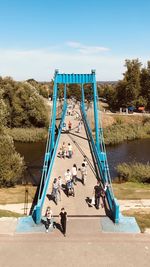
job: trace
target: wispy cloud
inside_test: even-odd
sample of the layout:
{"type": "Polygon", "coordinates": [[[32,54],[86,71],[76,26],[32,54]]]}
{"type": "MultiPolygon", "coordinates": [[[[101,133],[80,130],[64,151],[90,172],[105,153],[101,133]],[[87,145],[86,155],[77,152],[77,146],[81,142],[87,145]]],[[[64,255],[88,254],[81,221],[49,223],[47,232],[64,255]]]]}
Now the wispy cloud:
{"type": "Polygon", "coordinates": [[[79,42],[76,42],[70,41],[66,43],[67,46],[74,49],[79,52],[83,54],[95,54],[106,51],[109,51],[110,49],[106,47],[100,46],[93,46],[85,45],[79,42]]]}
{"type": "MultiPolygon", "coordinates": [[[[96,69],[97,80],[116,80],[121,79],[122,75],[124,71],[124,62],[125,58],[135,58],[133,57],[129,57],[126,55],[120,57],[111,53],[81,53],[76,52],[76,49],[81,49],[80,43],[72,42],[68,45],[75,48],[68,51],[68,49],[66,50],[67,45],[61,45],[58,47],[53,47],[37,49],[30,50],[24,49],[8,49],[4,49],[0,48],[0,76],[11,76],[15,79],[20,80],[24,80],[30,78],[34,78],[38,80],[50,80],[53,76],[55,69],[59,69],[61,73],[90,73],[92,69],[96,69]]],[[[85,50],[90,51],[94,51],[89,45],[85,50]]]]}

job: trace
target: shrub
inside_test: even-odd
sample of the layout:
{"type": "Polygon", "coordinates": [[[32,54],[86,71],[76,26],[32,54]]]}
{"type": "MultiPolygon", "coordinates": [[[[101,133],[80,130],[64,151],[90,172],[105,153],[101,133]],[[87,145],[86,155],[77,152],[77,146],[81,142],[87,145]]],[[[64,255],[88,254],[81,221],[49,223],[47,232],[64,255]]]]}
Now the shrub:
{"type": "Polygon", "coordinates": [[[25,142],[35,142],[42,141],[46,140],[47,136],[47,132],[48,132],[46,128],[11,128],[13,129],[7,128],[6,131],[13,139],[14,141],[25,142]]]}
{"type": "Polygon", "coordinates": [[[124,141],[133,140],[137,139],[146,138],[150,137],[150,123],[148,122],[143,125],[143,123],[137,124],[114,124],[104,129],[104,138],[105,144],[110,145],[118,144],[124,141]]]}
{"type": "Polygon", "coordinates": [[[137,163],[129,163],[131,164],[123,163],[118,165],[116,169],[117,169],[118,177],[120,181],[128,181],[135,182],[150,183],[150,166],[149,161],[147,164],[137,163]]]}

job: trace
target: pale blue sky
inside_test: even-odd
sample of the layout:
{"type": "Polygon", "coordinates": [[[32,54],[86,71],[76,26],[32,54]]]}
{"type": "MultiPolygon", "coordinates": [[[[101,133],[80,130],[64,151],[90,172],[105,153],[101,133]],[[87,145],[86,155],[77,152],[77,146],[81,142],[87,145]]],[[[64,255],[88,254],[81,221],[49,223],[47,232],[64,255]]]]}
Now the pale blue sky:
{"type": "Polygon", "coordinates": [[[74,1],[68,0],[60,0],[56,1],[52,0],[0,0],[0,75],[4,76],[9,75],[16,79],[21,80],[33,77],[38,80],[48,80],[53,77],[54,69],[57,68],[62,72],[87,73],[96,68],[97,80],[117,80],[122,78],[124,60],[127,58],[139,58],[145,64],[150,58],[150,0],[78,0],[74,1]]]}

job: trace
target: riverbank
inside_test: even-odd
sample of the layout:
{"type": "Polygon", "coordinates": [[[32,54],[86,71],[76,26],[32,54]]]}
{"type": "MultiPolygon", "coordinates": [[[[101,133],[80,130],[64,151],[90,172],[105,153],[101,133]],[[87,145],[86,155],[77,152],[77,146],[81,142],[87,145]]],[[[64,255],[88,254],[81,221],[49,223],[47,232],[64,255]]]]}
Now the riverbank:
{"type": "Polygon", "coordinates": [[[47,138],[47,132],[48,132],[47,128],[37,128],[31,127],[33,128],[8,128],[6,129],[6,133],[10,135],[13,139],[14,141],[21,142],[34,142],[45,141],[47,138]]]}
{"type": "Polygon", "coordinates": [[[115,115],[104,115],[103,113],[102,118],[103,118],[102,123],[103,127],[104,127],[104,140],[106,145],[114,145],[128,141],[139,139],[150,138],[150,117],[144,116],[135,116],[119,115],[121,116],[115,115]],[[109,117],[110,117],[112,122],[112,116],[114,121],[114,122],[108,126],[105,127],[104,125],[107,125],[104,123],[103,125],[103,121],[108,121],[107,122],[108,125],[109,117]]]}
{"type": "MultiPolygon", "coordinates": [[[[104,130],[104,140],[106,145],[113,145],[136,139],[150,138],[150,116],[146,115],[132,115],[134,114],[128,115],[124,114],[124,115],[117,114],[101,112],[102,126],[104,130]]],[[[47,139],[47,135],[48,131],[47,128],[37,128],[33,127],[31,128],[7,128],[6,131],[13,139],[14,141],[21,142],[35,142],[44,141],[47,139]]],[[[94,120],[93,122],[94,115],[92,110],[90,115],[92,118],[91,126],[94,130],[94,120]]]]}

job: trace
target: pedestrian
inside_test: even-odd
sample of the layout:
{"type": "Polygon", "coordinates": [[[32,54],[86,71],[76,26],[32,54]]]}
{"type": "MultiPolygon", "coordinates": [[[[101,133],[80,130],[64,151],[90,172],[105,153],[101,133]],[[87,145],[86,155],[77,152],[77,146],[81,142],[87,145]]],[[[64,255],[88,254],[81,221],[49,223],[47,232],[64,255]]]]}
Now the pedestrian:
{"type": "Polygon", "coordinates": [[[102,193],[102,188],[100,182],[101,181],[97,181],[97,185],[94,186],[94,189],[93,194],[95,197],[95,205],[96,209],[99,209],[100,202],[100,198],[102,193]]]}
{"type": "Polygon", "coordinates": [[[74,164],[71,171],[72,171],[72,180],[74,184],[75,185],[76,185],[77,177],[77,168],[76,164],[74,164]]]}
{"type": "Polygon", "coordinates": [[[62,179],[60,175],[58,178],[58,187],[59,199],[61,202],[61,197],[62,183],[62,179]]]}
{"type": "Polygon", "coordinates": [[[46,233],[48,233],[49,228],[52,224],[53,225],[52,219],[53,217],[53,213],[51,209],[52,208],[48,206],[46,210],[45,216],[46,218],[46,224],[45,225],[46,229],[46,233]]]}
{"type": "Polygon", "coordinates": [[[60,214],[59,213],[60,223],[62,228],[62,232],[65,237],[66,235],[66,229],[67,215],[67,211],[66,213],[65,208],[62,208],[60,214]]]}
{"type": "Polygon", "coordinates": [[[70,131],[72,127],[72,124],[69,120],[68,127],[69,132],[70,131]]]}
{"type": "Polygon", "coordinates": [[[59,187],[57,178],[55,178],[53,182],[52,189],[52,195],[57,206],[58,196],[58,187],[59,187]]]}
{"type": "Polygon", "coordinates": [[[65,179],[66,183],[72,180],[72,176],[70,170],[68,168],[67,171],[66,170],[64,177],[65,175],[65,179]]]}
{"type": "Polygon", "coordinates": [[[72,151],[72,146],[69,142],[68,145],[68,158],[72,158],[73,150],[72,151]]]}
{"type": "Polygon", "coordinates": [[[81,122],[79,122],[77,128],[78,126],[77,132],[80,133],[81,131],[81,122]]]}
{"type": "Polygon", "coordinates": [[[87,168],[88,164],[86,157],[87,156],[84,156],[82,164],[83,163],[84,163],[86,168],[87,168]]]}
{"type": "Polygon", "coordinates": [[[87,169],[84,162],[83,164],[82,162],[81,171],[81,177],[83,185],[85,185],[87,177],[87,169]]]}
{"type": "Polygon", "coordinates": [[[64,141],[61,148],[62,154],[62,156],[65,160],[66,156],[66,145],[64,141]]]}

